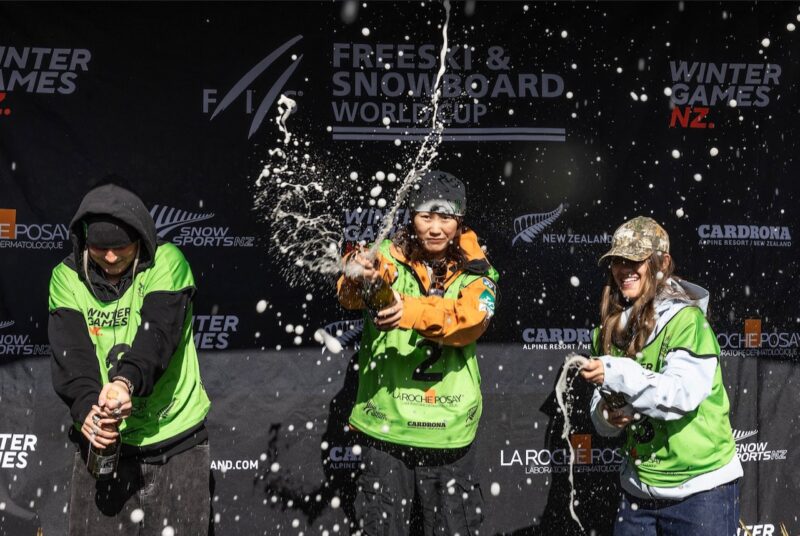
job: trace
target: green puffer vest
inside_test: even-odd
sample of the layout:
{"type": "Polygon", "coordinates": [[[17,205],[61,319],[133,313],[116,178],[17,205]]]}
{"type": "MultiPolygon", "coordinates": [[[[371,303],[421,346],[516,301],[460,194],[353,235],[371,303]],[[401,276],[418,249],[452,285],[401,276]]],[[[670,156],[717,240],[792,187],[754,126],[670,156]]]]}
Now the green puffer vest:
{"type": "MultiPolygon", "coordinates": [[[[711,392],[695,410],[676,420],[667,421],[645,417],[626,428],[627,438],[625,448],[633,463],[640,479],[647,485],[657,487],[675,487],[694,477],[720,468],[729,463],[736,452],[729,419],[729,401],[722,381],[721,368],[718,362],[714,377],[711,392]]],[[[634,358],[642,367],[657,373],[664,367],[665,358],[670,351],[683,350],[699,358],[719,359],[720,350],[716,337],[703,313],[699,308],[687,305],[675,314],[648,345],[634,358]]],[[[599,327],[592,332],[593,355],[600,355],[599,327]]],[[[621,359],[628,359],[620,349],[613,346],[611,355],[621,359]]]]}
{"type": "MultiPolygon", "coordinates": [[[[430,448],[457,448],[469,445],[474,439],[482,410],[481,381],[476,355],[476,343],[460,347],[442,346],[424,338],[414,330],[399,329],[383,332],[376,329],[369,315],[365,313],[364,329],[359,352],[359,385],[356,403],[350,415],[350,422],[357,429],[377,439],[400,445],[430,448]]],[[[425,296],[424,291],[412,268],[392,256],[390,250],[391,241],[387,240],[381,244],[380,252],[395,263],[398,274],[392,286],[398,293],[416,297],[425,296]]],[[[456,277],[445,291],[444,298],[456,299],[461,289],[480,278],[487,277],[496,283],[499,274],[490,266],[487,273],[481,274],[463,272],[456,277]]]]}

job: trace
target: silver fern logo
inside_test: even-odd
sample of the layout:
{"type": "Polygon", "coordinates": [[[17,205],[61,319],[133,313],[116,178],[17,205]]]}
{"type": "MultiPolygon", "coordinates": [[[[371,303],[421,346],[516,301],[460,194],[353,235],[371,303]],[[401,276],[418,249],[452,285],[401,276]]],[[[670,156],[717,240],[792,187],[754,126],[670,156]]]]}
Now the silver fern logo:
{"type": "Polygon", "coordinates": [[[524,215],[519,217],[514,220],[515,237],[511,242],[513,247],[519,239],[527,243],[532,243],[535,237],[558,219],[567,206],[562,203],[553,211],[546,213],[537,213],[524,215]]]}
{"type": "Polygon", "coordinates": [[[168,233],[181,226],[206,220],[214,217],[214,213],[194,213],[183,210],[165,206],[158,205],[154,205],[150,212],[154,220],[158,237],[165,238],[168,233]]]}
{"type": "Polygon", "coordinates": [[[758,430],[744,431],[733,429],[733,437],[735,442],[739,442],[750,437],[755,436],[758,432],[758,430]]]}
{"type": "Polygon", "coordinates": [[[0,321],[0,329],[5,329],[14,325],[16,323],[12,320],[7,320],[9,321],[0,321]]]}
{"type": "Polygon", "coordinates": [[[334,337],[344,346],[359,342],[365,320],[361,319],[356,320],[344,320],[331,323],[325,326],[324,328],[327,333],[334,337]]]}

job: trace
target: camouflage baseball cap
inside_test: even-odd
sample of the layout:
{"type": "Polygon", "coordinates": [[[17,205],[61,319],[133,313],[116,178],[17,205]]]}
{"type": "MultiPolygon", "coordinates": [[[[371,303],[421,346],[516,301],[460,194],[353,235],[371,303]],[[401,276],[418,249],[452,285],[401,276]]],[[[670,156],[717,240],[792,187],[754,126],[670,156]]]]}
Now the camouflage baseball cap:
{"type": "Polygon", "coordinates": [[[667,233],[653,218],[638,216],[626,222],[616,229],[613,235],[611,249],[599,259],[598,264],[608,257],[620,257],[635,261],[641,261],[646,259],[656,251],[669,253],[669,238],[667,233]]]}

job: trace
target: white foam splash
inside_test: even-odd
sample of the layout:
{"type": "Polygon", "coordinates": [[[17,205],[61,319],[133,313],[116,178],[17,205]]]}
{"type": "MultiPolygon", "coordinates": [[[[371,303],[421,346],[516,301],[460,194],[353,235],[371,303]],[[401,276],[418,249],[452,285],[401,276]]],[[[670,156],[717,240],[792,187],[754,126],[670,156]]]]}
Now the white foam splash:
{"type": "Polygon", "coordinates": [[[343,348],[341,342],[337,338],[333,336],[328,333],[324,329],[320,328],[315,331],[314,335],[314,339],[319,343],[324,345],[330,352],[334,354],[338,354],[342,352],[343,348]]]}
{"type": "Polygon", "coordinates": [[[293,114],[297,107],[296,101],[283,94],[282,93],[278,101],[278,108],[279,114],[276,120],[280,131],[284,133],[284,144],[288,144],[291,138],[291,134],[286,127],[286,122],[289,116],[293,114]]]}
{"type": "Polygon", "coordinates": [[[566,440],[568,445],[570,454],[569,465],[570,500],[569,504],[570,514],[583,531],[585,530],[578,517],[574,509],[575,502],[575,491],[573,471],[574,467],[574,449],[571,441],[569,435],[571,428],[568,403],[565,400],[564,396],[567,390],[571,387],[571,383],[568,379],[568,374],[571,369],[575,368],[580,369],[590,361],[586,357],[573,353],[566,356],[564,365],[556,385],[555,391],[558,404],[564,419],[564,427],[562,433],[562,439],[566,440]]]}
{"type": "Polygon", "coordinates": [[[410,169],[403,180],[402,184],[396,194],[391,210],[387,211],[372,247],[368,253],[368,258],[375,258],[379,245],[391,232],[397,214],[409,192],[419,178],[429,170],[432,163],[438,154],[437,150],[442,140],[442,133],[444,129],[444,124],[439,117],[439,102],[442,94],[441,81],[446,70],[446,57],[448,46],[448,30],[451,6],[449,0],[445,0],[443,4],[445,9],[445,21],[442,27],[442,35],[443,41],[439,57],[439,67],[433,87],[434,91],[431,102],[432,111],[431,118],[432,124],[431,131],[427,134],[420,147],[410,169]]]}

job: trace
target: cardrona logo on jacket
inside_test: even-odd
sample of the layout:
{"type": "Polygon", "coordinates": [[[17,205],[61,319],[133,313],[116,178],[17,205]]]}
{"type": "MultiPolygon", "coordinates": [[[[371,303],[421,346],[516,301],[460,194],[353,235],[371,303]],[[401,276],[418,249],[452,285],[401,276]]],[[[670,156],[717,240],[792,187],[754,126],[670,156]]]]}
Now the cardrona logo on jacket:
{"type": "Polygon", "coordinates": [[[211,219],[216,215],[212,212],[191,212],[173,207],[161,205],[154,205],[150,211],[155,223],[158,238],[166,239],[179,246],[210,247],[255,247],[255,236],[233,236],[229,227],[217,226],[206,226],[194,225],[200,222],[211,219]],[[175,230],[179,231],[173,234],[175,230]]]}

